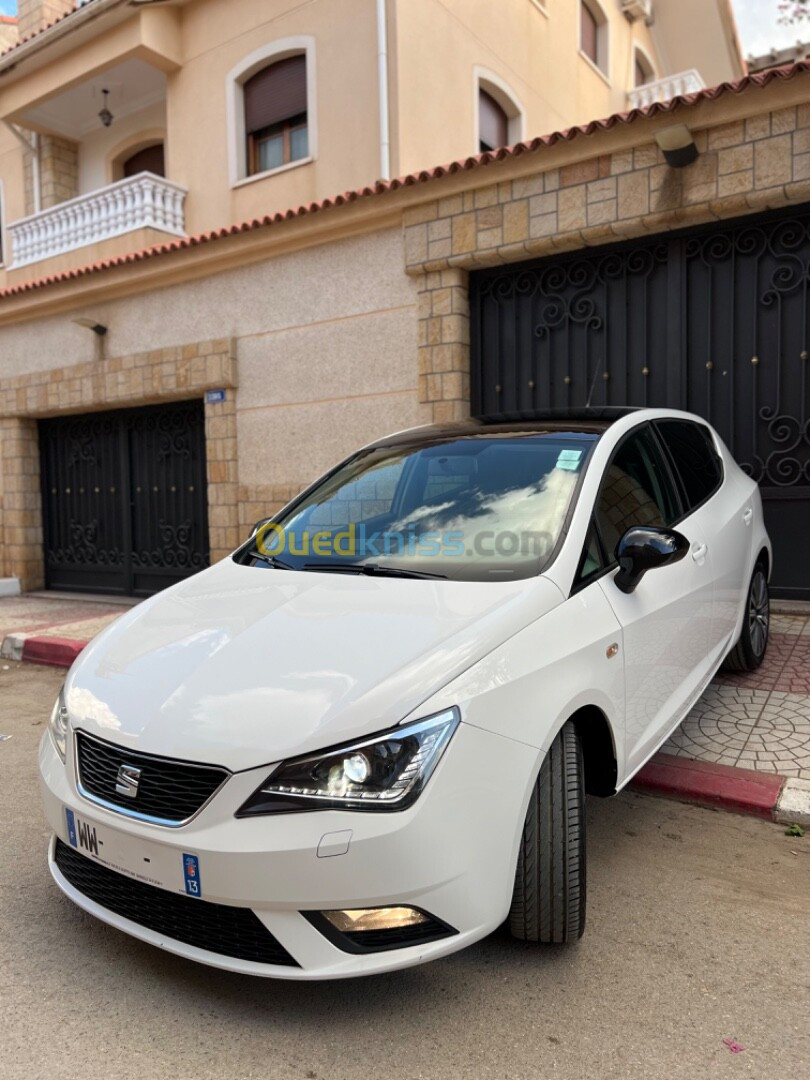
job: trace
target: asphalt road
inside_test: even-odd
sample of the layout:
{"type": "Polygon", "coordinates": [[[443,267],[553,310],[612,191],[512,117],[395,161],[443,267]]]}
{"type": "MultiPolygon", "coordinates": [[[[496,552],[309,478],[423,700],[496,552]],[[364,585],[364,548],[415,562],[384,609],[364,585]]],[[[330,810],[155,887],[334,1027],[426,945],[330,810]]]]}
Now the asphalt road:
{"type": "Polygon", "coordinates": [[[5,1080],[128,1078],[306,1080],[550,1078],[653,1078],[657,1080],[744,1077],[802,1080],[810,1075],[810,838],[788,839],[782,826],[630,794],[589,806],[589,912],[586,936],[574,949],[544,949],[516,943],[504,931],[453,957],[397,974],[337,983],[297,984],[232,975],[193,964],[131,939],[91,919],[64,899],[50,879],[45,862],[47,835],[37,804],[36,747],[63,674],[47,669],[0,663],[0,734],[13,736],[0,744],[0,1072],[5,1080]],[[732,1054],[722,1040],[731,1038],[746,1049],[732,1054]]]}

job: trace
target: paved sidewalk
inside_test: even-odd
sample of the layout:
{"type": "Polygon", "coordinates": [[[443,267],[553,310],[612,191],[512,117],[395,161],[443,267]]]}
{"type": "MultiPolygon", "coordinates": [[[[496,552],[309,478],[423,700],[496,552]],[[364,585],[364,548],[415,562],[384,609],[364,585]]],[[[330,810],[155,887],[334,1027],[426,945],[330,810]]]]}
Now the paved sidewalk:
{"type": "Polygon", "coordinates": [[[121,614],[130,608],[131,604],[120,606],[80,599],[24,595],[16,597],[0,598],[0,653],[3,659],[22,659],[27,646],[36,643],[51,643],[51,652],[54,648],[53,643],[61,643],[61,648],[56,650],[56,656],[63,656],[70,662],[82,647],[121,614]]]}
{"type": "Polygon", "coordinates": [[[810,780],[810,617],[773,615],[771,625],[771,636],[765,661],[757,672],[744,675],[720,674],[684,722],[662,749],[663,753],[723,765],[810,780]]]}

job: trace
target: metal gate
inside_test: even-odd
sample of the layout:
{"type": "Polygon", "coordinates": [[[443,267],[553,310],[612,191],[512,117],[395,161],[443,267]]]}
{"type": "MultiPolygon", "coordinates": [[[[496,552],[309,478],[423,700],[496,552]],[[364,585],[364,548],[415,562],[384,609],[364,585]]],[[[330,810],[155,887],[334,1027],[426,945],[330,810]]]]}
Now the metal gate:
{"type": "Polygon", "coordinates": [[[39,421],[46,581],[48,588],[137,595],[152,594],[209,565],[204,427],[204,409],[200,400],[158,406],[43,420],[39,421]]]}
{"type": "Polygon", "coordinates": [[[547,408],[611,405],[669,406],[702,414],[715,426],[745,471],[761,484],[769,531],[774,544],[773,594],[786,598],[810,599],[810,560],[807,556],[810,527],[810,362],[808,294],[810,287],[810,212],[805,207],[789,215],[775,214],[472,274],[472,409],[481,417],[527,416],[547,408]]]}

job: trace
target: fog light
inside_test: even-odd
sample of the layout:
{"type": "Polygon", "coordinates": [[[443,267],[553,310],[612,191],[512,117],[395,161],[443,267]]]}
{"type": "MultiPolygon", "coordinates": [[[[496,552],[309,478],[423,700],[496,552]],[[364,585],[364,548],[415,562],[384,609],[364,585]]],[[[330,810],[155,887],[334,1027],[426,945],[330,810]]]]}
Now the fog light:
{"type": "Polygon", "coordinates": [[[321,914],[341,933],[353,933],[386,930],[396,930],[429,922],[428,916],[417,910],[409,907],[381,908],[325,911],[321,914]]]}

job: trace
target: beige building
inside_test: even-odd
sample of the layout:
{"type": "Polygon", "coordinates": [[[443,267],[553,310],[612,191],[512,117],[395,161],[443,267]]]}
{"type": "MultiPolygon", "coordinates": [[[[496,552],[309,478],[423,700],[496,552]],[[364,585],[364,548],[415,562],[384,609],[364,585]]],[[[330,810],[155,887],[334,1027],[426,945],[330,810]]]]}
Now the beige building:
{"type": "MultiPolygon", "coordinates": [[[[148,593],[232,550],[248,527],[357,445],[392,430],[433,420],[518,413],[549,404],[580,403],[597,380],[602,401],[688,405],[711,417],[768,490],[791,487],[789,499],[772,498],[772,519],[790,534],[810,505],[803,498],[810,467],[803,447],[780,459],[780,431],[768,427],[775,408],[801,426],[801,305],[808,287],[775,275],[774,296],[761,283],[791,259],[810,257],[799,205],[810,196],[810,83],[804,65],[745,79],[726,0],[502,0],[316,0],[312,3],[190,0],[152,4],[91,0],[49,27],[56,0],[21,4],[21,43],[0,57],[0,166],[5,266],[0,272],[0,576],[18,576],[24,586],[148,593]],[[662,155],[677,125],[694,143],[696,162],[674,169],[662,155]],[[776,305],[783,321],[779,349],[768,351],[776,305]]],[[[786,595],[810,589],[807,574],[784,582],[786,595]]]]}

